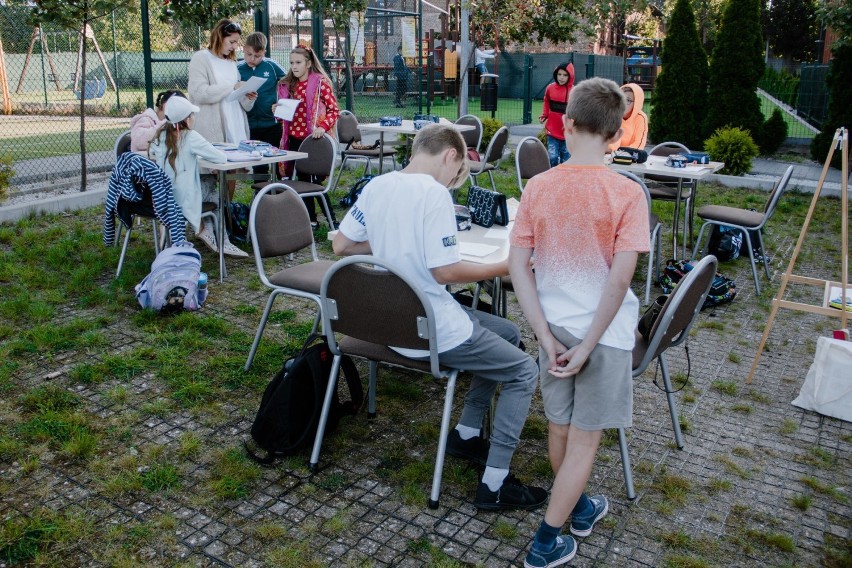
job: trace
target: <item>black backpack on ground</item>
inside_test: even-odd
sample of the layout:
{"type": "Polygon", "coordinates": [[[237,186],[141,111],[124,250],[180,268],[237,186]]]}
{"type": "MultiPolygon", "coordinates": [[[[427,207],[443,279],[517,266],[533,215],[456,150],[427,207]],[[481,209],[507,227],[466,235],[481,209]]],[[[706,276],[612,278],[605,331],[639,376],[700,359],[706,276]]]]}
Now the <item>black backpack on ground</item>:
{"type": "Polygon", "coordinates": [[[355,204],[361,192],[368,182],[372,180],[374,176],[370,175],[365,175],[355,182],[355,183],[344,197],[339,200],[340,206],[344,208],[348,208],[355,204]]]}
{"type": "MultiPolygon", "coordinates": [[[[251,428],[251,435],[258,446],[268,452],[265,458],[254,454],[246,443],[246,451],[251,458],[262,464],[271,464],[279,457],[294,455],[314,441],[331,370],[333,357],[325,337],[315,334],[308,338],[299,354],[288,360],[265,389],[258,412],[251,428]]],[[[333,431],[342,415],[356,415],[364,399],[362,387],[356,367],[350,357],[343,355],[341,362],[341,369],[351,397],[349,401],[341,402],[335,390],[326,427],[327,434],[333,431]]]]}
{"type": "MultiPolygon", "coordinates": [[[[731,302],[735,299],[737,292],[735,281],[717,272],[712,283],[706,299],[702,305],[701,310],[726,304],[731,302]]],[[[666,264],[659,282],[664,294],[671,294],[676,284],[694,267],[690,260],[679,260],[669,259],[666,264]]]]}

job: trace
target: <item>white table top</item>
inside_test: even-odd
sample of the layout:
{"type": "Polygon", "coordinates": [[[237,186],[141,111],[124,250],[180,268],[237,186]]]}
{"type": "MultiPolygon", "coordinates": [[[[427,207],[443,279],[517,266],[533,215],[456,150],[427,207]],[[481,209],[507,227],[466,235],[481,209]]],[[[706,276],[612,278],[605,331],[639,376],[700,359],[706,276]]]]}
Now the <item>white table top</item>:
{"type": "Polygon", "coordinates": [[[724,163],[720,162],[711,162],[708,164],[690,164],[683,168],[675,168],[665,165],[666,156],[649,156],[646,162],[642,164],[609,164],[613,169],[629,171],[638,175],[644,174],[670,176],[676,178],[695,180],[700,180],[724,167],[724,163]]]}
{"type": "MultiPolygon", "coordinates": [[[[359,124],[359,129],[363,131],[383,132],[387,132],[410,135],[415,135],[419,131],[415,129],[413,120],[402,120],[400,126],[382,126],[379,122],[371,123],[359,124]]],[[[441,118],[439,124],[452,125],[459,131],[466,131],[473,130],[475,127],[471,125],[456,124],[444,118],[441,118]]]]}
{"type": "Polygon", "coordinates": [[[263,157],[257,160],[219,163],[201,159],[198,160],[198,165],[203,168],[225,171],[240,169],[245,169],[254,166],[289,161],[296,160],[308,157],[308,153],[293,151],[286,151],[286,153],[281,155],[269,157],[263,157]]]}

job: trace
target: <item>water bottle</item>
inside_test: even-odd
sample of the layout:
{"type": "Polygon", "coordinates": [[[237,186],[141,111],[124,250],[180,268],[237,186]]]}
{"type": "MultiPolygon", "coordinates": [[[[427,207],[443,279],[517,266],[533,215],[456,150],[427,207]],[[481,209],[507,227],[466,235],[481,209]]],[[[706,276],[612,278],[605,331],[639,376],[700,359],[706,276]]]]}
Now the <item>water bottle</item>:
{"type": "Polygon", "coordinates": [[[204,304],[208,295],[208,275],[204,272],[200,272],[198,281],[197,290],[197,297],[198,305],[200,306],[204,304]]]}

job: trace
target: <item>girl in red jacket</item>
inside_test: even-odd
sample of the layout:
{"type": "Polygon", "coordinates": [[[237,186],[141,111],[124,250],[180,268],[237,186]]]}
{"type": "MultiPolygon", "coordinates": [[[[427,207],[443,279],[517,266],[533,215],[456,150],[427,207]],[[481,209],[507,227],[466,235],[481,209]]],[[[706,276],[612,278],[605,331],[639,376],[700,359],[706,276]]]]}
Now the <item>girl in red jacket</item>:
{"type": "Polygon", "coordinates": [[[566,146],[562,120],[564,115],[570,92],[574,84],[575,76],[573,62],[559,64],[553,71],[554,82],[546,87],[543,103],[543,110],[539,121],[544,123],[547,136],[547,145],[551,168],[565,161],[571,156],[566,146]]]}

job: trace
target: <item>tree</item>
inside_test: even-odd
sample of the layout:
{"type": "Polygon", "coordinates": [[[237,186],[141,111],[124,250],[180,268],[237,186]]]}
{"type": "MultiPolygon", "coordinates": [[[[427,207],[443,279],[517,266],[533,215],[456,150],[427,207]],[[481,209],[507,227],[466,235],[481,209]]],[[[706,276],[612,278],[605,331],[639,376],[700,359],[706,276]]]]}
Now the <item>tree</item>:
{"type": "Polygon", "coordinates": [[[704,132],[712,132],[719,128],[727,126],[742,127],[755,137],[764,123],[757,91],[757,85],[764,72],[763,41],[761,34],[761,0],[730,0],[724,11],[711,61],[707,120],[704,132]]]}
{"type": "Polygon", "coordinates": [[[524,43],[547,40],[557,43],[574,40],[576,32],[584,30],[583,23],[584,2],[580,0],[469,0],[469,6],[473,28],[473,36],[477,42],[491,43],[493,37],[524,43]]]}
{"type": "Polygon", "coordinates": [[[220,19],[233,17],[238,14],[244,14],[254,9],[262,6],[262,2],[257,0],[169,0],[163,2],[160,8],[160,19],[165,22],[174,20],[186,26],[196,26],[206,30],[211,30],[220,19]]]}
{"type": "Polygon", "coordinates": [[[669,33],[663,42],[661,58],[663,64],[661,74],[656,78],[652,104],[653,108],[649,132],[651,139],[658,143],[669,140],[679,141],[691,148],[703,147],[704,136],[703,123],[707,107],[708,66],[707,57],[700,40],[690,0],[677,0],[668,25],[669,33]]]}
{"type": "Polygon", "coordinates": [[[93,21],[106,16],[118,9],[129,8],[132,4],[132,0],[36,0],[31,17],[31,24],[38,25],[45,23],[54,23],[63,28],[80,32],[83,37],[84,47],[82,51],[81,66],[80,126],[81,186],[81,191],[85,191],[87,187],[87,166],[85,141],[86,63],[85,32],[93,21]]]}
{"type": "Polygon", "coordinates": [[[788,62],[809,60],[814,54],[818,32],[815,13],[817,6],[815,0],[773,0],[768,13],[767,34],[770,46],[774,53],[782,57],[788,62]]]}
{"type": "MultiPolygon", "coordinates": [[[[822,127],[822,131],[813,140],[811,146],[812,157],[822,163],[826,158],[833,140],[835,130],[841,126],[852,127],[852,90],[848,89],[852,78],[852,0],[843,0],[835,4],[821,8],[817,15],[822,23],[833,30],[838,34],[838,38],[832,47],[832,60],[826,81],[829,92],[829,100],[828,117],[822,127]]],[[[839,165],[840,159],[839,152],[835,152],[833,164],[839,165]]]]}

